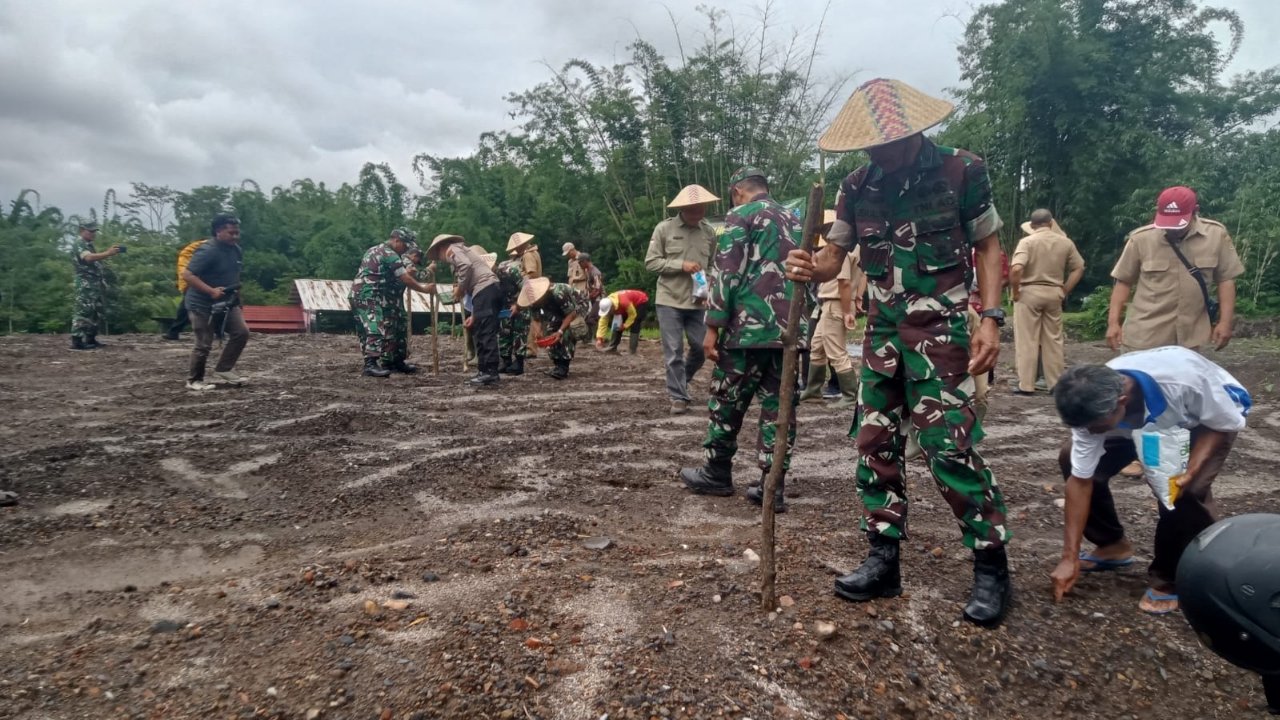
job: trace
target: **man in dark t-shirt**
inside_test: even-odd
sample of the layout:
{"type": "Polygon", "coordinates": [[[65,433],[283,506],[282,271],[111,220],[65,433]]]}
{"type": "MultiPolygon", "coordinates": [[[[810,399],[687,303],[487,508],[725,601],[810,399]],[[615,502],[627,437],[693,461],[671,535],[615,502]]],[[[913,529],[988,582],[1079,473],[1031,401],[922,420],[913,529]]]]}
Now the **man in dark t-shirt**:
{"type": "Polygon", "coordinates": [[[218,214],[211,223],[212,239],[198,249],[183,273],[188,286],[183,299],[190,313],[195,339],[186,386],[189,390],[204,391],[214,389],[214,385],[204,380],[206,364],[214,336],[215,322],[222,325],[224,312],[227,337],[212,375],[213,379],[235,386],[243,385],[246,379],[234,372],[234,367],[247,342],[249,331],[244,321],[238,297],[233,297],[238,290],[243,262],[238,218],[228,214],[218,214]]]}

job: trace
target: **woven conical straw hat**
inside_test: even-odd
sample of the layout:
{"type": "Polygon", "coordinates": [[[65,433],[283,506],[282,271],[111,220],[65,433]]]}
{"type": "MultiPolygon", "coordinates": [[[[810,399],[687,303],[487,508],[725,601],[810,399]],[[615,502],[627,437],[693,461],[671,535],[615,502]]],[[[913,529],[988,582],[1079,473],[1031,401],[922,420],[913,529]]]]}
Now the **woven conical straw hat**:
{"type": "Polygon", "coordinates": [[[471,252],[479,257],[492,269],[496,263],[497,259],[497,253],[488,251],[483,247],[479,245],[473,245],[468,248],[471,252]]]}
{"type": "Polygon", "coordinates": [[[878,78],[865,83],[855,90],[831,124],[818,140],[820,150],[831,152],[849,152],[883,145],[923,131],[940,123],[948,117],[955,107],[945,100],[933,98],[900,81],[878,78]]]}
{"type": "Polygon", "coordinates": [[[445,245],[454,242],[465,242],[462,236],[450,234],[439,234],[433,240],[426,252],[428,258],[432,260],[439,260],[439,253],[445,245]]]}
{"type": "Polygon", "coordinates": [[[700,185],[692,184],[683,188],[675,198],[668,204],[667,208],[680,208],[697,205],[717,202],[721,199],[716,196],[700,185]]]}
{"type": "Polygon", "coordinates": [[[506,248],[509,252],[514,250],[528,243],[534,239],[534,235],[521,232],[515,232],[510,236],[508,244],[506,248]]]}
{"type": "Polygon", "coordinates": [[[530,307],[544,296],[549,290],[551,283],[550,279],[544,278],[524,279],[518,298],[517,303],[519,307],[530,307]]]}

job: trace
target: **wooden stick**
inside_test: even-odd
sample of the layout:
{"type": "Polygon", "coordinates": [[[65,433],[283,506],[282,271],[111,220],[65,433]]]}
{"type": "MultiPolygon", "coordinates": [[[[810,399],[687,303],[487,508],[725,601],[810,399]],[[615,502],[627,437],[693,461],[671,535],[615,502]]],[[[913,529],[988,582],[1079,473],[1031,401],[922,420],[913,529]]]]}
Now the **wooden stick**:
{"type": "MultiPolygon", "coordinates": [[[[432,371],[433,375],[439,375],[439,355],[438,332],[438,316],[437,293],[432,293],[430,298],[431,304],[432,358],[432,371]]],[[[434,268],[430,272],[430,282],[434,284],[436,280],[434,268]]]]}
{"type": "MultiPolygon", "coordinates": [[[[784,471],[784,462],[787,455],[789,431],[794,417],[794,398],[797,381],[798,351],[797,342],[798,326],[807,309],[808,292],[805,283],[793,282],[787,323],[783,338],[784,350],[781,378],[778,417],[775,429],[775,439],[771,466],[764,481],[762,504],[762,547],[761,560],[762,574],[761,593],[762,609],[768,612],[776,608],[775,583],[776,577],[774,496],[784,471]]],[[[818,231],[822,224],[824,199],[822,183],[814,183],[809,194],[803,226],[802,249],[812,253],[818,231]]]]}

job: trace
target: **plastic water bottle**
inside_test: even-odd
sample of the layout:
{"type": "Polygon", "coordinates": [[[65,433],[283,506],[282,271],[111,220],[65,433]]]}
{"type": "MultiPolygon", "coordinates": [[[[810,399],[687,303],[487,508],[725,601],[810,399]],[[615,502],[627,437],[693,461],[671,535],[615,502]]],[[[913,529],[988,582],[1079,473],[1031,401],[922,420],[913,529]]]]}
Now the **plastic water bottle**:
{"type": "Polygon", "coordinates": [[[702,269],[692,274],[693,284],[693,290],[692,294],[694,298],[701,299],[708,297],[708,285],[705,273],[702,269]]]}

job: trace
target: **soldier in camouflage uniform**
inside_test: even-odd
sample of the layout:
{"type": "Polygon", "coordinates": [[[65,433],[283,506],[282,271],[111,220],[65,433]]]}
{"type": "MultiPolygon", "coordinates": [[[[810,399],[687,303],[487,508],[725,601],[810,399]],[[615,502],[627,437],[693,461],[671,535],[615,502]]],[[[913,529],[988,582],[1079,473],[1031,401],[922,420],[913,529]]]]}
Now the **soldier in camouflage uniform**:
{"type": "Polygon", "coordinates": [[[548,350],[555,367],[544,372],[558,381],[567,378],[577,343],[589,341],[587,326],[584,319],[590,308],[590,300],[586,293],[563,283],[552,283],[546,278],[533,278],[525,280],[519,295],[518,306],[531,312],[534,325],[534,335],[541,337],[555,337],[556,341],[548,350]]]}
{"type": "Polygon", "coordinates": [[[123,248],[119,245],[114,245],[101,252],[95,250],[94,239],[99,227],[93,221],[79,224],[79,236],[74,245],[75,276],[74,281],[75,292],[71,336],[71,350],[95,349],[104,346],[95,339],[105,311],[104,304],[105,282],[100,262],[121,252],[123,248]]]}
{"type": "Polygon", "coordinates": [[[864,508],[862,524],[872,545],[869,557],[855,572],[836,580],[836,595],[855,601],[900,595],[899,541],[906,536],[907,499],[904,478],[904,422],[913,424],[935,481],[960,524],[965,545],[975,551],[974,587],[964,617],[987,627],[1001,621],[1012,598],[1004,546],[1009,537],[1004,500],[992,474],[975,447],[983,432],[972,403],[975,388],[973,375],[988,372],[999,350],[1000,250],[996,233],[1001,223],[992,201],[988,174],[981,159],[965,151],[934,145],[921,131],[944,120],[953,108],[898,81],[875,79],[857,89],[819,144],[824,149],[838,151],[866,149],[871,160],[844,179],[836,200],[837,218],[824,249],[813,258],[799,250],[788,259],[788,278],[823,281],[833,277],[856,242],[869,286],[868,328],[865,334],[858,415],[851,432],[858,446],[857,486],[864,508]],[[972,338],[965,319],[975,255],[978,285],[986,311],[972,338]]]}
{"type": "MultiPolygon", "coordinates": [[[[792,284],[784,278],[783,259],[798,246],[800,228],[796,215],[769,197],[767,180],[761,171],[749,167],[738,170],[731,178],[730,199],[735,208],[728,214],[712,265],[706,323],[708,330],[703,343],[704,353],[717,364],[713,373],[703,468],[683,468],[679,474],[686,487],[695,493],[723,496],[733,495],[732,461],[737,449],[737,436],[752,399],[758,397],[761,404],[756,454],[762,480],[747,490],[748,499],[760,505],[763,499],[763,478],[772,466],[783,357],[783,337],[788,319],[792,284]]],[[[797,430],[794,422],[790,425],[784,469],[788,468],[797,430]]],[[[780,481],[773,501],[776,512],[784,512],[783,485],[780,481]]],[[[807,338],[807,320],[802,317],[798,337],[807,338]]]]}
{"type": "Polygon", "coordinates": [[[364,254],[349,295],[350,306],[355,317],[364,358],[363,375],[374,377],[388,377],[392,371],[411,373],[417,369],[405,362],[403,352],[399,345],[407,340],[407,317],[403,307],[403,288],[407,286],[424,293],[434,292],[434,284],[421,284],[413,276],[411,263],[401,256],[412,246],[416,247],[413,232],[399,227],[391,233],[387,241],[371,248],[364,254]]]}
{"type": "Polygon", "coordinates": [[[511,375],[521,375],[524,371],[524,361],[527,354],[527,344],[531,323],[529,310],[518,307],[518,300],[524,279],[520,259],[510,259],[498,264],[495,269],[503,294],[503,311],[499,317],[499,345],[500,363],[499,372],[511,375]]]}

